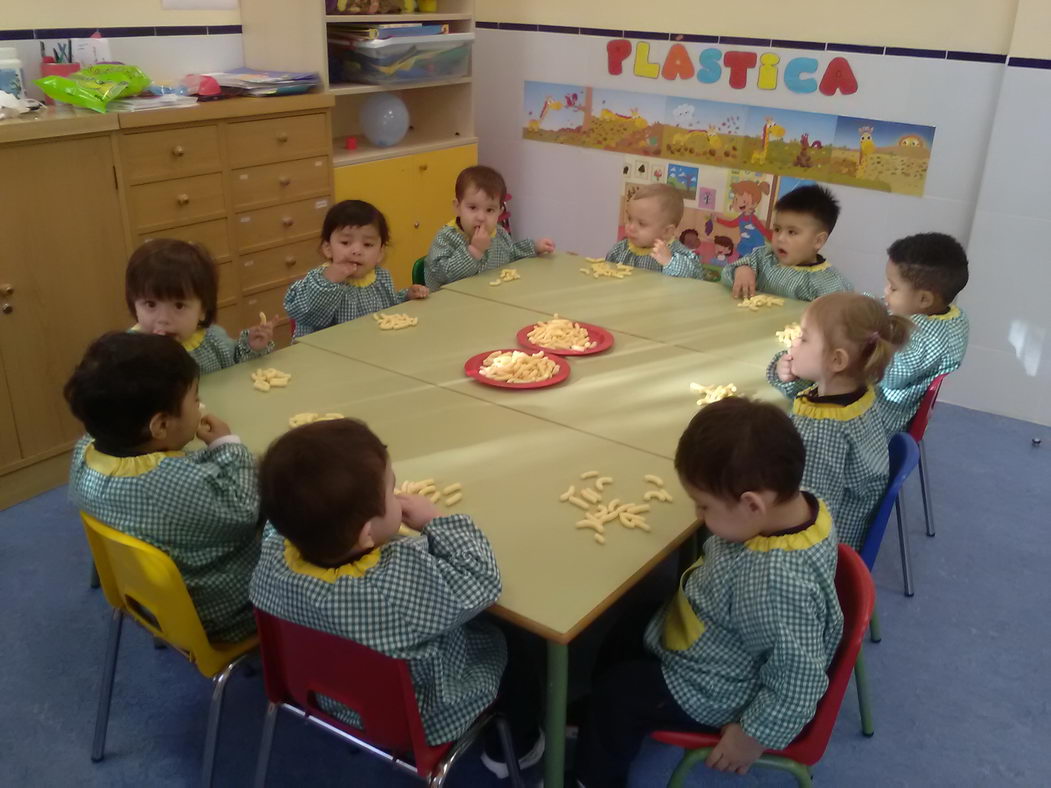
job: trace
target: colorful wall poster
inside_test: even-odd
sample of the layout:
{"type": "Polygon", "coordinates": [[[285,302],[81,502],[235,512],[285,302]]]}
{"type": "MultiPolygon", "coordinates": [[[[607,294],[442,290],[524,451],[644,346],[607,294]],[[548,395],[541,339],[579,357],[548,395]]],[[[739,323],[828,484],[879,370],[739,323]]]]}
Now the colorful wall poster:
{"type": "MultiPolygon", "coordinates": [[[[812,181],[821,181],[918,196],[922,195],[935,132],[931,126],[744,105],[732,103],[558,84],[526,82],[523,138],[673,160],[682,164],[742,169],[812,181]]],[[[684,194],[691,185],[683,183],[684,194]]]]}

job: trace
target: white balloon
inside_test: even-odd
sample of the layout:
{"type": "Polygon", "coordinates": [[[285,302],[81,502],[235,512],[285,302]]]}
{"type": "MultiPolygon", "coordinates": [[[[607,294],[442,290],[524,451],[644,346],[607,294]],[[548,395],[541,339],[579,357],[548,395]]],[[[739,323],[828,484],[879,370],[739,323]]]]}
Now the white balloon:
{"type": "Polygon", "coordinates": [[[367,139],[373,144],[379,147],[389,147],[395,145],[403,139],[409,128],[409,112],[404,102],[399,96],[389,93],[376,93],[366,98],[361,107],[360,116],[361,127],[367,139]]]}

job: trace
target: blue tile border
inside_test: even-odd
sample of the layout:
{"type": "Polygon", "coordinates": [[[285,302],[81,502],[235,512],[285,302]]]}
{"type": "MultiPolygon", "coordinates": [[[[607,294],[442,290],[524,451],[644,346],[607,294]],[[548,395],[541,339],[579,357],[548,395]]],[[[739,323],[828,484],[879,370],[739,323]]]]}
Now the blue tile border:
{"type": "Polygon", "coordinates": [[[1011,57],[1008,61],[1008,65],[1017,67],[1043,69],[1051,69],[1051,60],[1047,59],[1020,57],[1011,57]]]}
{"type": "Polygon", "coordinates": [[[884,55],[884,46],[847,44],[841,43],[826,43],[826,51],[836,51],[860,54],[865,54],[884,55]]]}
{"type": "Polygon", "coordinates": [[[947,55],[947,51],[930,49],[899,47],[892,47],[889,46],[885,48],[885,55],[916,57],[934,59],[946,59],[947,55]]]}
{"type": "Polygon", "coordinates": [[[539,32],[545,32],[569,34],[577,35],[581,32],[579,27],[573,27],[553,25],[538,25],[539,32]]]}
{"type": "Polygon", "coordinates": [[[805,50],[817,50],[822,51],[826,49],[826,44],[821,42],[802,41],[794,40],[786,40],[772,39],[771,46],[779,48],[789,48],[805,50]]]}
{"type": "Polygon", "coordinates": [[[1007,56],[1002,54],[956,51],[949,50],[947,59],[965,61],[1003,64],[1007,62],[1007,56]]]}
{"type": "Polygon", "coordinates": [[[103,37],[107,38],[130,37],[155,36],[156,27],[115,27],[111,28],[101,28],[99,31],[103,37]]]}
{"type": "Polygon", "coordinates": [[[637,31],[625,30],[622,37],[645,40],[669,40],[671,34],[648,31],[637,31]]]}
{"type": "Polygon", "coordinates": [[[156,28],[156,35],[161,36],[171,36],[178,35],[182,36],[193,35],[207,35],[207,26],[168,26],[156,28]]]}
{"type": "Polygon", "coordinates": [[[672,34],[672,41],[678,41],[696,43],[718,43],[719,39],[718,35],[692,34],[672,34]]]}
{"type": "MultiPolygon", "coordinates": [[[[98,32],[105,38],[142,37],[181,35],[216,35],[243,34],[242,25],[220,25],[218,26],[168,26],[152,27],[148,26],[130,27],[70,28],[22,29],[0,30],[0,41],[16,40],[86,38],[98,32]]],[[[491,22],[491,27],[496,28],[497,24],[491,22]]]]}
{"type": "Polygon", "coordinates": [[[603,28],[580,28],[580,35],[586,35],[602,37],[622,38],[624,31],[620,30],[607,29],[603,28]]]}
{"type": "Polygon", "coordinates": [[[729,36],[721,36],[719,38],[719,43],[724,44],[745,46],[766,47],[771,46],[771,39],[755,38],[751,37],[729,36]]]}
{"type": "Polygon", "coordinates": [[[15,30],[10,30],[0,31],[0,40],[31,40],[35,38],[34,31],[31,29],[19,29],[15,30]]]}

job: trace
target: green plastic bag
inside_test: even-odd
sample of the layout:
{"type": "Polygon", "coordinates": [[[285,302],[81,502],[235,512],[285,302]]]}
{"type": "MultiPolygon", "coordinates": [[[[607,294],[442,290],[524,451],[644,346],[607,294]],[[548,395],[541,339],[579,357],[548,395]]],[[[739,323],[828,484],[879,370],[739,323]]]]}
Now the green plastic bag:
{"type": "Polygon", "coordinates": [[[101,64],[87,67],[66,77],[50,76],[38,79],[34,82],[51,99],[104,113],[109,102],[115,99],[136,95],[151,85],[151,80],[142,70],[135,66],[108,64],[101,64]]]}

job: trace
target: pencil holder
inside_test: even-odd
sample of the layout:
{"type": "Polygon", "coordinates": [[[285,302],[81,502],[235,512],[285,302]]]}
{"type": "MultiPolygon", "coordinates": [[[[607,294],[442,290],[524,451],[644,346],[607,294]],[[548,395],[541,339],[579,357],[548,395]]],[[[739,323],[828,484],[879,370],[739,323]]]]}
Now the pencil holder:
{"type": "MultiPolygon", "coordinates": [[[[59,63],[46,61],[42,61],[40,66],[41,72],[41,77],[56,76],[67,77],[81,69],[80,63],[59,63]]],[[[54,100],[49,97],[45,97],[45,103],[49,105],[54,105],[54,100]]]]}

